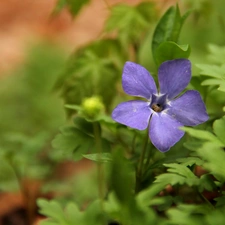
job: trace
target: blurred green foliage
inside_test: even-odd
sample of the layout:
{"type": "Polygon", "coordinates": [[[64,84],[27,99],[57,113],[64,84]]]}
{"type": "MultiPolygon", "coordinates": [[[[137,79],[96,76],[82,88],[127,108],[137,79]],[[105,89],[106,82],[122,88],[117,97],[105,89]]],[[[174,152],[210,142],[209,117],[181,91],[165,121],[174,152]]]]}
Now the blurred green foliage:
{"type": "Polygon", "coordinates": [[[45,179],[51,172],[53,167],[49,160],[49,153],[51,140],[59,126],[65,122],[65,117],[62,102],[57,95],[52,92],[53,86],[65,62],[65,55],[61,49],[55,46],[52,46],[46,43],[40,43],[30,48],[26,59],[24,65],[16,70],[11,74],[2,78],[0,86],[0,103],[1,107],[0,116],[0,134],[1,152],[0,157],[2,162],[0,168],[0,175],[1,179],[0,186],[0,190],[14,190],[19,188],[25,178],[45,179]],[[8,185],[12,183],[15,185],[8,185]]]}
{"type": "MultiPolygon", "coordinates": [[[[11,75],[3,79],[0,85],[1,101],[0,139],[1,147],[0,160],[0,190],[13,190],[19,187],[24,178],[46,179],[50,182],[42,189],[66,194],[51,200],[39,199],[37,203],[41,213],[47,217],[41,224],[45,225],[104,224],[121,224],[126,225],[147,224],[170,225],[224,225],[224,196],[225,124],[224,114],[225,108],[225,63],[225,42],[224,35],[225,25],[224,4],[222,0],[184,0],[162,12],[152,2],[144,1],[134,6],[118,4],[111,7],[109,16],[105,23],[101,38],[76,49],[67,61],[62,50],[47,44],[40,44],[30,50],[24,66],[11,75]],[[131,98],[122,92],[121,77],[124,62],[131,60],[148,68],[156,79],[157,67],[164,61],[178,58],[189,58],[193,66],[193,77],[187,89],[197,89],[205,100],[210,119],[206,123],[194,128],[185,127],[186,135],[170,151],[163,154],[155,149],[149,142],[147,146],[147,157],[143,157],[143,165],[140,162],[146,132],[134,130],[113,122],[110,116],[112,109],[117,103],[131,98]],[[56,165],[67,160],[77,161],[83,158],[89,159],[96,164],[96,169],[62,182],[52,176],[52,171],[56,165]],[[90,99],[99,99],[97,111],[90,99]],[[68,120],[65,120],[64,109],[68,120]],[[88,109],[88,114],[83,112],[88,109]]],[[[54,11],[58,13],[67,6],[74,17],[90,1],[79,1],[59,0],[54,11]]]]}
{"type": "MultiPolygon", "coordinates": [[[[225,41],[223,36],[225,17],[223,13],[224,6],[222,1],[198,0],[185,0],[179,3],[184,13],[180,13],[179,5],[172,6],[162,14],[152,2],[142,2],[134,6],[119,4],[112,7],[110,15],[105,24],[103,37],[81,48],[74,52],[55,86],[66,103],[68,117],[74,117],[73,132],[68,136],[65,131],[72,128],[67,127],[52,141],[56,152],[60,149],[74,156],[84,157],[95,162],[97,166],[98,188],[100,201],[98,207],[92,210],[93,215],[98,216],[99,220],[94,217],[90,221],[98,224],[119,224],[134,225],[138,224],[181,225],[185,224],[212,225],[223,224],[224,218],[224,174],[223,161],[225,156],[224,147],[224,113],[225,109],[224,86],[224,49],[225,41]],[[183,128],[187,134],[170,151],[163,154],[156,150],[150,143],[147,147],[148,155],[144,160],[142,171],[138,173],[145,132],[136,131],[111,121],[109,117],[112,108],[119,102],[129,99],[123,92],[120,84],[122,69],[125,61],[134,61],[141,64],[151,71],[156,80],[156,69],[164,61],[172,59],[190,57],[193,67],[193,76],[188,88],[198,89],[206,103],[210,118],[208,122],[195,128],[183,128]],[[88,120],[82,112],[82,103],[85,98],[91,98],[101,96],[106,109],[93,121],[88,120]],[[85,140],[79,139],[81,132],[88,136],[85,140]],[[199,169],[203,171],[202,174],[197,173],[199,169]],[[88,147],[89,139],[93,141],[88,147]]],[[[54,201],[39,200],[38,203],[41,208],[41,212],[49,218],[43,224],[72,224],[76,223],[85,224],[91,219],[88,214],[89,208],[80,213],[81,204],[76,197],[72,204],[78,213],[73,222],[69,221],[68,208],[72,207],[68,200],[64,204],[54,201]],[[56,214],[60,209],[62,217],[58,218],[56,214]],[[65,212],[61,211],[65,206],[65,212]]],[[[91,200],[90,207],[97,203],[91,200]]]]}

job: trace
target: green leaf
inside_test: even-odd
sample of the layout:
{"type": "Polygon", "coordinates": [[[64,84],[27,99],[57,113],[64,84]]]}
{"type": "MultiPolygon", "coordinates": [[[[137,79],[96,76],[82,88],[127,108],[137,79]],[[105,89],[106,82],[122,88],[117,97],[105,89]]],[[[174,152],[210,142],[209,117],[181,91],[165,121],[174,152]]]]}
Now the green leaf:
{"type": "Polygon", "coordinates": [[[43,220],[40,222],[40,225],[59,225],[59,223],[58,222],[54,222],[50,221],[47,219],[43,220]]]}
{"type": "Polygon", "coordinates": [[[199,184],[199,178],[193,174],[191,170],[185,166],[181,164],[171,163],[173,164],[164,164],[167,168],[168,166],[168,171],[169,173],[162,174],[156,177],[155,183],[161,183],[165,185],[169,184],[173,185],[178,184],[186,184],[190,186],[197,185],[199,184]]]}
{"type": "Polygon", "coordinates": [[[212,176],[209,174],[205,174],[200,177],[200,182],[198,188],[200,191],[201,193],[204,190],[212,191],[217,189],[217,187],[213,180],[212,176]]]}
{"type": "Polygon", "coordinates": [[[86,208],[84,217],[82,225],[92,225],[103,224],[107,224],[106,222],[106,218],[102,211],[101,202],[101,200],[96,200],[93,202],[86,208]]]}
{"type": "Polygon", "coordinates": [[[212,77],[209,79],[204,80],[201,84],[204,85],[208,85],[212,86],[213,85],[217,85],[219,86],[218,90],[225,92],[225,64],[219,65],[200,64],[195,65],[201,70],[200,74],[205,76],[212,77]]]}
{"type": "Polygon", "coordinates": [[[192,136],[196,138],[204,140],[211,141],[216,144],[221,145],[223,144],[218,140],[218,138],[208,131],[195,129],[193,128],[185,127],[180,128],[185,131],[192,136]]]}
{"type": "Polygon", "coordinates": [[[225,52],[225,46],[220,46],[213,44],[209,44],[208,47],[209,52],[208,59],[213,63],[220,64],[224,64],[225,52]]]}
{"type": "Polygon", "coordinates": [[[203,163],[203,162],[200,158],[196,157],[189,157],[185,158],[182,158],[175,160],[185,166],[200,165],[204,164],[203,163]]]}
{"type": "Polygon", "coordinates": [[[54,8],[52,13],[54,14],[52,15],[55,15],[61,12],[64,7],[66,6],[67,2],[67,0],[58,0],[55,6],[55,8],[54,8]]]}
{"type": "Polygon", "coordinates": [[[193,141],[188,141],[184,143],[185,148],[189,149],[190,150],[194,151],[198,148],[201,147],[201,146],[204,142],[204,140],[191,140],[193,141]]]}
{"type": "Polygon", "coordinates": [[[81,117],[77,116],[75,118],[74,116],[73,123],[74,121],[74,126],[81,131],[91,136],[95,135],[93,133],[93,123],[88,121],[81,117]]]}
{"type": "MultiPolygon", "coordinates": [[[[117,40],[103,39],[105,40],[97,41],[76,51],[76,53],[71,57],[65,70],[55,85],[55,89],[62,88],[62,96],[67,105],[81,105],[84,98],[88,98],[92,96],[101,96],[106,110],[109,110],[111,102],[115,96],[116,88],[116,80],[120,77],[122,65],[125,60],[121,52],[121,47],[117,40]]],[[[73,109],[68,111],[69,116],[74,113],[73,109]]]]}
{"type": "Polygon", "coordinates": [[[222,81],[219,86],[218,90],[220,91],[225,92],[225,81],[222,81]]]}
{"type": "Polygon", "coordinates": [[[58,0],[54,9],[53,10],[53,15],[55,15],[59,14],[62,10],[64,8],[67,6],[69,8],[70,12],[73,16],[76,16],[84,6],[90,2],[90,0],[58,0]]]}
{"type": "Polygon", "coordinates": [[[212,85],[220,85],[221,84],[221,80],[219,79],[207,79],[205,80],[200,84],[204,86],[205,84],[205,86],[212,85]]]}
{"type": "Polygon", "coordinates": [[[72,13],[73,16],[76,16],[84,6],[90,2],[90,0],[66,0],[66,1],[71,13],[72,13]]]}
{"type": "Polygon", "coordinates": [[[122,156],[121,151],[117,151],[113,153],[113,159],[111,163],[111,172],[110,174],[112,189],[115,193],[118,199],[122,204],[127,205],[131,204],[132,199],[133,181],[133,176],[131,168],[128,161],[124,159],[123,154],[122,156]]]}
{"type": "Polygon", "coordinates": [[[205,220],[207,222],[203,224],[216,225],[223,225],[224,223],[225,216],[224,214],[225,208],[224,206],[222,207],[216,208],[215,210],[211,210],[210,213],[207,213],[206,216],[205,220]]]}
{"type": "Polygon", "coordinates": [[[40,213],[48,217],[49,217],[58,222],[59,224],[66,225],[65,220],[66,220],[64,214],[63,210],[58,202],[54,201],[55,200],[49,201],[48,201],[44,199],[39,199],[38,198],[37,203],[40,208],[40,213]]]}
{"type": "MultiPolygon", "coordinates": [[[[74,127],[66,127],[61,129],[61,133],[56,136],[52,142],[52,146],[57,150],[55,154],[59,154],[55,156],[55,157],[64,158],[71,158],[71,156],[74,160],[78,160],[82,158],[82,155],[90,150],[93,150],[94,143],[94,139],[93,138],[74,127]]],[[[53,156],[54,158],[54,153],[53,152],[53,156]]]]}
{"type": "Polygon", "coordinates": [[[150,202],[158,193],[164,189],[166,185],[163,183],[155,183],[153,184],[146,189],[142,191],[139,193],[138,194],[136,198],[137,202],[142,206],[149,206],[150,202]]]}
{"type": "Polygon", "coordinates": [[[72,105],[66,104],[65,106],[66,108],[74,110],[79,112],[81,110],[81,106],[77,105],[72,105]]]}
{"type": "Polygon", "coordinates": [[[169,60],[181,58],[188,58],[190,54],[191,50],[189,45],[179,45],[174,42],[170,41],[166,41],[164,42],[163,42],[156,48],[155,53],[155,59],[157,64],[159,65],[163,62],[169,60]]]}
{"type": "Polygon", "coordinates": [[[185,20],[189,14],[189,12],[188,12],[182,16],[181,17],[180,12],[178,6],[176,6],[176,8],[172,6],[172,7],[169,8],[162,17],[156,27],[153,35],[152,44],[152,52],[155,59],[155,53],[160,44],[166,41],[172,41],[176,43],[178,40],[181,29],[183,24],[185,20]]]}
{"type": "Polygon", "coordinates": [[[112,161],[112,157],[111,153],[97,153],[93,154],[87,154],[83,155],[83,157],[93,161],[100,162],[110,162],[112,161]]]}
{"type": "Polygon", "coordinates": [[[42,222],[41,223],[41,224],[45,225],[52,225],[50,224],[59,225],[70,225],[77,224],[86,225],[89,223],[84,223],[85,215],[86,212],[81,212],[78,207],[75,203],[67,203],[67,204],[64,210],[58,201],[53,200],[49,201],[48,201],[44,199],[39,199],[38,198],[37,203],[40,209],[40,213],[48,217],[48,219],[42,222]]]}
{"type": "Polygon", "coordinates": [[[83,218],[83,214],[85,214],[79,210],[78,206],[74,203],[67,203],[65,210],[65,214],[68,221],[68,224],[71,225],[76,223],[77,224],[83,224],[82,222],[83,218]]]}
{"type": "Polygon", "coordinates": [[[198,156],[199,155],[205,162],[203,165],[204,168],[208,170],[220,181],[224,182],[225,180],[225,172],[224,174],[225,168],[225,163],[224,165],[225,158],[225,154],[224,150],[220,148],[220,146],[213,142],[206,142],[201,148],[197,149],[198,156]]]}
{"type": "Polygon", "coordinates": [[[216,205],[217,207],[224,206],[225,206],[225,194],[223,191],[223,196],[217,197],[219,198],[215,198],[213,199],[217,202],[216,205]]]}
{"type": "Polygon", "coordinates": [[[161,197],[157,197],[151,200],[150,205],[153,206],[157,206],[157,209],[160,211],[165,211],[167,209],[172,205],[173,201],[173,197],[171,196],[165,196],[161,197]]]}
{"type": "Polygon", "coordinates": [[[220,118],[222,119],[216,120],[213,124],[213,130],[215,134],[216,134],[218,138],[224,145],[225,147],[225,117],[220,118]]]}
{"type": "Polygon", "coordinates": [[[178,225],[182,224],[183,225],[205,225],[206,223],[204,219],[204,215],[206,215],[211,212],[209,211],[211,210],[208,206],[202,205],[179,205],[178,207],[169,209],[166,214],[167,214],[168,218],[169,218],[170,224],[178,225]]]}
{"type": "Polygon", "coordinates": [[[225,76],[224,66],[213,65],[207,64],[196,64],[196,68],[197,67],[201,70],[200,74],[203,75],[212,77],[220,79],[223,79],[225,76]]]}
{"type": "Polygon", "coordinates": [[[111,14],[109,18],[106,22],[105,30],[109,32],[110,31],[116,31],[118,32],[118,36],[122,43],[127,45],[131,42],[133,42],[137,43],[139,38],[144,35],[142,34],[147,31],[149,26],[150,26],[152,19],[155,15],[154,4],[151,2],[143,2],[135,6],[133,6],[122,4],[115,5],[112,9],[111,14]]]}

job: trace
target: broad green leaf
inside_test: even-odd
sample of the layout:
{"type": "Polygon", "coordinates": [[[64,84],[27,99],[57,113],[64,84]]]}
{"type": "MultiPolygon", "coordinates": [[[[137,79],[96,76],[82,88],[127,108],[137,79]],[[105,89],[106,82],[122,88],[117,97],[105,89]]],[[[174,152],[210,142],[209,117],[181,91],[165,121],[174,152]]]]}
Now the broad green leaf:
{"type": "Polygon", "coordinates": [[[224,225],[225,214],[224,216],[225,207],[223,206],[224,207],[219,207],[213,210],[211,210],[211,212],[206,214],[206,218],[205,219],[206,223],[204,224],[215,225],[224,225]]]}
{"type": "Polygon", "coordinates": [[[96,153],[94,154],[84,154],[83,157],[93,161],[100,162],[110,162],[112,161],[112,157],[111,153],[96,153]]]}
{"type": "Polygon", "coordinates": [[[155,58],[155,53],[160,44],[166,41],[172,41],[176,43],[177,43],[182,26],[185,20],[189,14],[189,12],[188,12],[182,16],[180,15],[180,11],[177,5],[176,8],[173,6],[169,8],[162,17],[156,27],[153,35],[152,44],[152,50],[154,58],[155,58]]]}
{"type": "Polygon", "coordinates": [[[223,191],[223,195],[219,197],[213,199],[217,202],[216,205],[217,207],[224,206],[225,206],[225,194],[223,191]]]}
{"type": "Polygon", "coordinates": [[[188,58],[190,54],[191,50],[189,45],[179,45],[174,42],[170,41],[165,41],[167,42],[163,42],[156,48],[155,53],[155,59],[157,64],[159,65],[163,62],[169,60],[181,58],[188,58]]]}
{"type": "Polygon", "coordinates": [[[218,138],[224,145],[225,147],[225,117],[220,118],[222,119],[216,120],[213,124],[213,130],[214,132],[218,138]]]}
{"type": "Polygon", "coordinates": [[[123,156],[120,151],[116,151],[113,155],[111,165],[110,182],[111,180],[112,189],[115,193],[119,201],[123,204],[131,204],[132,199],[133,181],[133,176],[131,168],[128,161],[123,158],[123,156]]]}
{"type": "Polygon", "coordinates": [[[217,190],[217,187],[213,180],[212,176],[210,175],[212,174],[205,174],[200,177],[200,182],[198,188],[200,191],[201,192],[205,190],[211,191],[216,190],[217,190]]]}
{"type": "MultiPolygon", "coordinates": [[[[93,150],[94,146],[94,140],[93,138],[74,127],[66,127],[61,129],[61,134],[58,134],[52,142],[53,147],[57,150],[56,153],[57,155],[55,157],[64,158],[72,158],[76,160],[82,159],[82,155],[90,150],[93,150]]],[[[53,153],[53,158],[54,156],[54,154],[53,153]]]]}
{"type": "Polygon", "coordinates": [[[95,135],[92,133],[94,132],[93,129],[93,123],[88,121],[81,117],[77,116],[75,118],[74,116],[73,123],[74,121],[74,126],[81,131],[91,136],[95,135]]]}

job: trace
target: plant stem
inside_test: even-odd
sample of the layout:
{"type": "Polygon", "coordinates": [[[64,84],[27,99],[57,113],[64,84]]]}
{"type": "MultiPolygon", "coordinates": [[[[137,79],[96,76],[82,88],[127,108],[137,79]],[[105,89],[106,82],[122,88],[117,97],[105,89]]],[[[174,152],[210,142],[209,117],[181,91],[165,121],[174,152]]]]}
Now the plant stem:
{"type": "Polygon", "coordinates": [[[214,209],[214,207],[211,203],[201,192],[197,191],[199,195],[200,198],[208,204],[210,208],[214,209]]]}
{"type": "Polygon", "coordinates": [[[151,147],[148,152],[147,156],[147,160],[145,166],[147,167],[149,165],[152,154],[152,145],[151,143],[151,147]]]}
{"type": "Polygon", "coordinates": [[[139,192],[141,188],[141,184],[143,172],[143,168],[145,156],[148,142],[149,138],[148,136],[148,132],[147,130],[147,134],[145,138],[143,147],[140,157],[139,162],[137,167],[136,176],[136,186],[135,190],[137,194],[139,192]]]}
{"type": "Polygon", "coordinates": [[[99,123],[95,122],[94,121],[93,125],[95,141],[96,141],[96,147],[98,155],[97,165],[98,181],[98,187],[99,197],[101,201],[101,206],[103,210],[104,189],[104,179],[103,166],[101,161],[100,163],[100,156],[102,152],[101,138],[99,126],[99,123]]]}
{"type": "Polygon", "coordinates": [[[135,151],[135,146],[136,136],[138,135],[134,134],[132,141],[132,144],[130,154],[133,154],[135,151]]]}
{"type": "Polygon", "coordinates": [[[27,190],[26,190],[22,181],[22,177],[18,171],[16,167],[15,165],[14,167],[14,164],[10,158],[8,161],[8,162],[12,169],[16,178],[20,191],[20,192],[22,196],[23,202],[26,208],[27,215],[26,220],[29,223],[27,224],[32,224],[33,222],[34,216],[33,211],[29,205],[30,205],[29,198],[27,196],[27,190]]]}

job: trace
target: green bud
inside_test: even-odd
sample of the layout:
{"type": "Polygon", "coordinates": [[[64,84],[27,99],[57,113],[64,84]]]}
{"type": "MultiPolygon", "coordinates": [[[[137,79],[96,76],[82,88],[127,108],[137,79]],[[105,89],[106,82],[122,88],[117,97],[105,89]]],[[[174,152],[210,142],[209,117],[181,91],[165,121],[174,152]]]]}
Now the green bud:
{"type": "Polygon", "coordinates": [[[97,119],[97,118],[104,110],[104,105],[99,97],[95,96],[92,97],[88,98],[87,98],[83,100],[81,107],[82,105],[82,112],[85,117],[90,120],[92,120],[97,119]]]}

